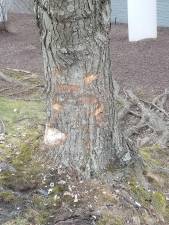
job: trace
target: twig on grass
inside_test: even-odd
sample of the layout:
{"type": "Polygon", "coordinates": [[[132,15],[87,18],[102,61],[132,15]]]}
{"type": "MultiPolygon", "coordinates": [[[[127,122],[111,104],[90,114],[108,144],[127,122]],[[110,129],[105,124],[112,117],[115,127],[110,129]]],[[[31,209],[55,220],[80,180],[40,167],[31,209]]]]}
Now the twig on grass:
{"type": "Polygon", "coordinates": [[[25,84],[8,76],[3,73],[0,71],[0,79],[9,83],[11,83],[22,86],[25,86],[25,84]]]}

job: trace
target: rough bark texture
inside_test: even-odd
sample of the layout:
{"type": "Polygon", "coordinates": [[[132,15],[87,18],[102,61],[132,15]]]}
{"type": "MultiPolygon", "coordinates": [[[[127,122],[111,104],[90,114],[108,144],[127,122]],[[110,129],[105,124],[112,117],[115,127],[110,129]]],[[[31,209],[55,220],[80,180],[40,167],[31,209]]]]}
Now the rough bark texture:
{"type": "Polygon", "coordinates": [[[47,110],[48,120],[45,135],[45,142],[49,147],[48,155],[53,158],[56,164],[61,164],[67,167],[74,167],[86,175],[91,176],[113,166],[115,162],[120,166],[124,166],[132,160],[132,153],[129,146],[120,133],[118,127],[115,107],[114,92],[114,86],[112,76],[109,33],[110,33],[110,16],[111,12],[110,7],[111,3],[110,0],[39,0],[35,0],[37,20],[40,30],[45,72],[47,99],[47,110]]]}

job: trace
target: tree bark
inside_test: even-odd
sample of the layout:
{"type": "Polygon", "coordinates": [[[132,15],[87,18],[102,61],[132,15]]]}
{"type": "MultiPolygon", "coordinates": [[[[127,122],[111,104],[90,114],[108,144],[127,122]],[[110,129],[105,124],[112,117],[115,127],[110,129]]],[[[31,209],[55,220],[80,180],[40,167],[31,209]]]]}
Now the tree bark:
{"type": "Polygon", "coordinates": [[[112,77],[111,57],[110,48],[110,40],[109,36],[111,27],[111,0],[35,0],[37,21],[40,31],[44,63],[46,87],[47,99],[47,115],[48,119],[45,134],[45,143],[49,148],[47,155],[51,157],[56,164],[75,168],[79,171],[87,176],[93,176],[111,167],[115,164],[119,166],[124,166],[131,162],[133,153],[127,142],[121,134],[119,130],[115,106],[114,91],[115,89],[112,77]]]}

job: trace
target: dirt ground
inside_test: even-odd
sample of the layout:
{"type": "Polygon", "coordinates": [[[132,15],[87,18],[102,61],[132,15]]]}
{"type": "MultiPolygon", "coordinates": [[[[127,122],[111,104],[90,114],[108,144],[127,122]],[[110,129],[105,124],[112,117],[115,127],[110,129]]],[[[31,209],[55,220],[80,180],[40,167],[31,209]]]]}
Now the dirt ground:
{"type": "Polygon", "coordinates": [[[16,14],[10,14],[9,16],[8,33],[2,32],[4,33],[0,33],[0,67],[3,68],[9,67],[13,69],[20,69],[27,70],[33,72],[43,73],[43,65],[41,53],[39,37],[38,30],[36,27],[35,20],[32,15],[16,14]]]}
{"type": "MultiPolygon", "coordinates": [[[[139,93],[151,95],[159,93],[162,90],[168,87],[169,81],[169,28],[160,28],[158,32],[158,36],[157,40],[148,40],[135,43],[129,43],[127,36],[127,25],[112,25],[111,41],[112,49],[113,75],[120,85],[127,88],[131,88],[139,93]]],[[[27,70],[38,73],[43,74],[43,65],[38,32],[34,19],[31,15],[17,14],[11,14],[9,17],[8,33],[0,33],[0,67],[7,67],[27,70]]]]}
{"type": "Polygon", "coordinates": [[[149,95],[155,94],[159,93],[162,89],[168,88],[169,80],[169,28],[158,28],[158,38],[155,40],[146,40],[135,43],[129,43],[128,40],[127,29],[127,25],[113,25],[112,28],[111,38],[112,42],[112,53],[113,71],[113,75],[120,85],[124,87],[131,88],[139,92],[144,92],[149,95]]]}

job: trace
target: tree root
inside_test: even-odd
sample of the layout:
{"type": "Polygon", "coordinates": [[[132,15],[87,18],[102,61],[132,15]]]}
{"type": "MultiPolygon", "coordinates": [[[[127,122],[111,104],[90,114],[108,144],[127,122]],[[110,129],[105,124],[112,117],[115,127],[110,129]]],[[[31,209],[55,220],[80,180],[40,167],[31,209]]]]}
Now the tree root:
{"type": "Polygon", "coordinates": [[[11,96],[15,95],[24,94],[22,93],[33,91],[38,88],[42,88],[44,86],[40,85],[36,85],[34,86],[33,86],[29,88],[16,92],[8,94],[7,96],[11,96]]]}
{"type": "Polygon", "coordinates": [[[153,168],[151,168],[151,171],[155,173],[157,173],[169,175],[169,168],[157,167],[153,168]]]}
{"type": "Polygon", "coordinates": [[[6,81],[6,82],[14,84],[18,86],[24,86],[25,84],[20,81],[17,80],[10,77],[6,75],[0,71],[0,80],[6,81]]]}
{"type": "Polygon", "coordinates": [[[116,94],[116,98],[117,102],[120,102],[123,107],[119,108],[118,117],[120,124],[123,128],[125,137],[134,141],[137,147],[141,147],[145,145],[156,144],[160,145],[161,147],[165,148],[169,147],[169,114],[167,106],[169,99],[169,90],[166,89],[162,94],[154,98],[151,102],[141,99],[134,94],[131,90],[126,90],[121,94],[119,94],[119,88],[116,94]]]}

